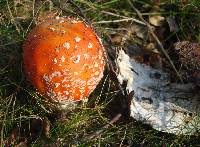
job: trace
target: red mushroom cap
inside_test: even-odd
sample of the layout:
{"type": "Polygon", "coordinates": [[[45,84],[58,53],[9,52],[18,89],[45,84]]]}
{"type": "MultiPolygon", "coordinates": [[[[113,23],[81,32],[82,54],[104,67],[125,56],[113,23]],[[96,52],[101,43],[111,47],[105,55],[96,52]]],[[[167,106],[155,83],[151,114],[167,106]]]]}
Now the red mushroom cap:
{"type": "Polygon", "coordinates": [[[25,71],[29,80],[39,92],[49,98],[59,101],[63,101],[67,100],[76,101],[84,100],[95,88],[103,76],[103,74],[105,63],[105,54],[104,49],[100,40],[96,34],[90,26],[83,22],[73,18],[65,17],[56,17],[56,19],[50,19],[45,21],[38,25],[31,31],[26,40],[23,47],[23,54],[25,71]]]}

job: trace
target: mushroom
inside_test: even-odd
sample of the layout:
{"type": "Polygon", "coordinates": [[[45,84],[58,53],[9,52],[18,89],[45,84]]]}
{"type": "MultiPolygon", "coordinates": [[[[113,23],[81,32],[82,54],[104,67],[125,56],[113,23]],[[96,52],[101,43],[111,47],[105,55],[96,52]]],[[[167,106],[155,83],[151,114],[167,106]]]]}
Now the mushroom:
{"type": "Polygon", "coordinates": [[[102,78],[105,64],[105,53],[101,41],[91,27],[86,23],[74,18],[66,17],[57,17],[46,20],[38,25],[30,32],[25,41],[23,47],[23,51],[24,67],[27,78],[37,90],[41,94],[50,99],[55,100],[62,103],[67,101],[73,102],[87,100],[87,96],[93,91],[102,78]]]}

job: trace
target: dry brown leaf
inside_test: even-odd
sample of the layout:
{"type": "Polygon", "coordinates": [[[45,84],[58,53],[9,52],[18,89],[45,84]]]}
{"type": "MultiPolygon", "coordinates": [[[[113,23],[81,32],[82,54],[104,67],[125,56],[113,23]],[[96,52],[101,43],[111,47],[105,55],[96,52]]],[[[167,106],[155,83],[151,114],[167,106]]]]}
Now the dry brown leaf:
{"type": "Polygon", "coordinates": [[[151,42],[147,44],[146,47],[147,50],[154,53],[159,53],[158,49],[157,49],[155,44],[151,42]]]}
{"type": "Polygon", "coordinates": [[[20,143],[15,146],[17,147],[28,147],[27,143],[25,142],[20,142],[20,143]]]}
{"type": "Polygon", "coordinates": [[[163,64],[162,63],[163,61],[160,54],[158,52],[156,48],[156,45],[152,42],[148,43],[147,45],[139,46],[137,44],[133,44],[129,45],[126,49],[126,51],[129,55],[131,59],[132,58],[138,62],[139,63],[140,63],[152,66],[152,67],[160,69],[160,67],[161,69],[163,64]]]}
{"type": "Polygon", "coordinates": [[[150,24],[151,24],[157,27],[162,25],[165,19],[164,17],[158,15],[156,16],[150,16],[149,19],[150,24]]]}
{"type": "Polygon", "coordinates": [[[143,39],[147,39],[148,35],[148,30],[146,26],[136,25],[138,24],[135,24],[131,25],[131,27],[129,29],[130,32],[134,34],[135,33],[137,37],[143,39]]]}
{"type": "Polygon", "coordinates": [[[120,34],[116,33],[111,35],[111,40],[112,44],[121,44],[123,36],[120,34]]]}

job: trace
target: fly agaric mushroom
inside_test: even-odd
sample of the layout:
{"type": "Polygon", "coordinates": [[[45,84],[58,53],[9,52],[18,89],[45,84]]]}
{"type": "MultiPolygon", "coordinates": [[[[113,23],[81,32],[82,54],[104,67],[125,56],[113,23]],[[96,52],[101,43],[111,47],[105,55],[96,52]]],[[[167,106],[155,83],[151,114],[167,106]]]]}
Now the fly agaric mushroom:
{"type": "Polygon", "coordinates": [[[84,22],[77,19],[66,17],[57,17],[54,19],[50,19],[46,20],[38,25],[31,31],[26,40],[23,47],[24,68],[28,79],[37,90],[41,94],[48,98],[61,102],[69,101],[71,102],[85,100],[88,95],[92,92],[100,81],[103,76],[104,67],[105,63],[105,58],[104,49],[100,40],[96,34],[91,27],[84,22]]]}

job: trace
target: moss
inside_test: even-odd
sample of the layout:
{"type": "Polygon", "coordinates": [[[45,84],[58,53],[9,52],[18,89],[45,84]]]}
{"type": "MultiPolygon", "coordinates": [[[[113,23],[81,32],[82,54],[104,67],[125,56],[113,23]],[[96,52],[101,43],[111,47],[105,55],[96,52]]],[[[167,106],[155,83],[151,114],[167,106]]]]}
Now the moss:
{"type": "MultiPolygon", "coordinates": [[[[28,145],[40,146],[46,143],[53,145],[62,145],[89,146],[96,145],[103,146],[130,145],[134,146],[143,144],[145,146],[190,146],[199,145],[197,141],[200,137],[196,136],[179,136],[158,132],[145,125],[140,122],[136,122],[130,118],[122,118],[116,123],[104,129],[104,127],[114,114],[112,109],[112,104],[118,105],[115,103],[110,103],[115,99],[119,92],[117,85],[111,76],[102,80],[102,84],[99,89],[103,89],[102,93],[97,92],[92,94],[90,102],[86,105],[84,104],[72,111],[61,112],[50,109],[44,100],[26,80],[23,70],[22,51],[22,44],[24,39],[31,28],[48,14],[55,13],[58,15],[65,15],[86,17],[97,31],[102,36],[105,45],[109,46],[109,39],[111,35],[122,28],[129,29],[132,23],[131,21],[116,22],[94,23],[99,22],[124,19],[122,17],[134,18],[138,19],[136,15],[126,1],[112,0],[107,2],[101,1],[97,1],[77,0],[72,3],[66,3],[66,1],[50,1],[20,0],[16,1],[12,0],[0,0],[0,78],[0,117],[1,143],[8,143],[10,135],[14,135],[14,130],[18,130],[17,137],[15,137],[15,144],[28,140],[28,145]],[[35,120],[43,120],[48,117],[50,124],[49,137],[45,136],[43,123],[35,120]],[[102,129],[100,134],[88,140],[88,136],[102,129]],[[30,130],[30,125],[43,129],[36,130],[30,130]],[[36,137],[30,136],[31,131],[33,135],[35,131],[36,137]],[[108,108],[113,115],[107,113],[108,108]]],[[[175,16],[180,29],[174,33],[168,33],[164,37],[164,41],[170,41],[175,38],[175,40],[181,39],[182,40],[199,41],[200,28],[199,23],[199,0],[194,0],[186,3],[178,1],[161,1],[162,8],[158,9],[156,13],[151,12],[152,8],[156,5],[154,1],[141,0],[134,3],[146,19],[151,15],[175,16]]],[[[131,39],[127,41],[134,42],[131,39]]]]}

